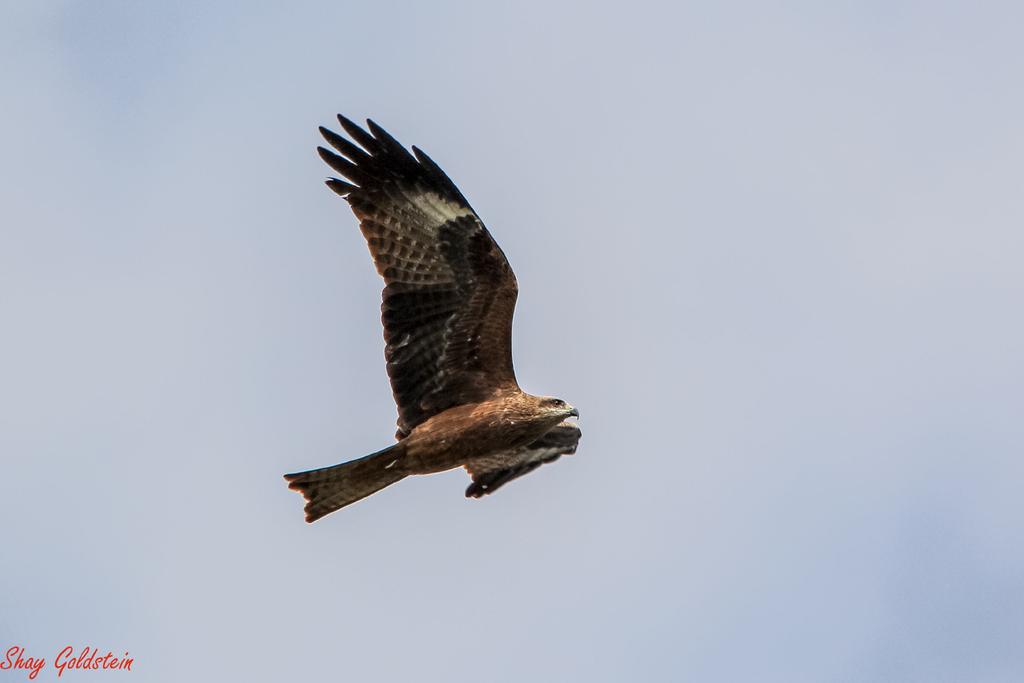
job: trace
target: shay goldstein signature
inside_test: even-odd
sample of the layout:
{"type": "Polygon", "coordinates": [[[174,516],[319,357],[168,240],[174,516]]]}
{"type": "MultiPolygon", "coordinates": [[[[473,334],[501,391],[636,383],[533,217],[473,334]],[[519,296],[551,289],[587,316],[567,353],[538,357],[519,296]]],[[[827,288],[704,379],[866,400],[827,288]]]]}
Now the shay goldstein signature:
{"type": "MultiPolygon", "coordinates": [[[[94,647],[84,647],[76,656],[74,648],[69,645],[58,652],[54,658],[53,664],[59,678],[67,671],[78,670],[116,670],[131,671],[134,660],[127,651],[119,658],[109,651],[104,655],[99,655],[99,649],[94,647]]],[[[31,681],[47,666],[47,660],[43,657],[26,656],[26,647],[15,645],[6,650],[5,657],[0,663],[0,670],[25,671],[31,681]]]]}

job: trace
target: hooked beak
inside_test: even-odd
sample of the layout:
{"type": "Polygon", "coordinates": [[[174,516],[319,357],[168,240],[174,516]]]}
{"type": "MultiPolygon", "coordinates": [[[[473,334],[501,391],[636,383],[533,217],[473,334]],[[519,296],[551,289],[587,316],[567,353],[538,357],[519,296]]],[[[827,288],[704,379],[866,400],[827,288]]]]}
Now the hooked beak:
{"type": "Polygon", "coordinates": [[[574,417],[579,417],[579,411],[574,407],[573,406],[568,414],[568,415],[574,417]]]}

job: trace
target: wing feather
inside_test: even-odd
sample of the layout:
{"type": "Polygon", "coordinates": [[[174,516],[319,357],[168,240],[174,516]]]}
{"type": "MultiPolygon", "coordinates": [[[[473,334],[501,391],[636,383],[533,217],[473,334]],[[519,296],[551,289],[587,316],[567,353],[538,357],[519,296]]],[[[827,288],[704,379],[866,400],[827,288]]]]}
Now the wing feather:
{"type": "Polygon", "coordinates": [[[335,152],[319,146],[320,157],[345,180],[330,178],[326,185],[347,200],[358,219],[375,265],[386,283],[381,296],[387,368],[399,414],[399,438],[436,413],[452,406],[485,400],[497,390],[517,387],[511,358],[511,322],[518,290],[515,277],[504,255],[466,199],[440,167],[415,146],[412,153],[373,121],[367,121],[368,131],[339,114],[339,123],[351,140],[325,128],[319,130],[335,152]]]}
{"type": "Polygon", "coordinates": [[[465,466],[473,481],[466,491],[466,497],[478,498],[491,493],[510,481],[530,473],[542,465],[556,460],[562,456],[574,454],[582,434],[579,428],[574,422],[562,421],[539,439],[525,447],[475,460],[465,466]]]}

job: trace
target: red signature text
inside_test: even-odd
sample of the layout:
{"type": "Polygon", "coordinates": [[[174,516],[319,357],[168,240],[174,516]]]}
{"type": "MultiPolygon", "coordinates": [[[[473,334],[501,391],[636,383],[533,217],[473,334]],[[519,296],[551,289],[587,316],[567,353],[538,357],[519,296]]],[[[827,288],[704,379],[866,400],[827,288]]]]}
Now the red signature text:
{"type": "MultiPolygon", "coordinates": [[[[120,658],[111,652],[101,655],[99,649],[94,647],[85,647],[76,655],[74,648],[69,645],[59,651],[53,661],[59,679],[66,672],[76,670],[116,670],[131,671],[134,660],[127,651],[120,658]]],[[[42,657],[26,656],[26,648],[18,645],[10,647],[6,652],[4,660],[0,662],[0,670],[22,670],[27,672],[28,679],[33,680],[47,664],[47,660],[42,657]]]]}
{"type": "Polygon", "coordinates": [[[44,667],[46,662],[44,658],[24,657],[25,652],[25,648],[20,646],[12,646],[6,651],[6,655],[4,661],[0,662],[0,670],[24,670],[28,671],[28,679],[35,679],[39,672],[44,667]]]}

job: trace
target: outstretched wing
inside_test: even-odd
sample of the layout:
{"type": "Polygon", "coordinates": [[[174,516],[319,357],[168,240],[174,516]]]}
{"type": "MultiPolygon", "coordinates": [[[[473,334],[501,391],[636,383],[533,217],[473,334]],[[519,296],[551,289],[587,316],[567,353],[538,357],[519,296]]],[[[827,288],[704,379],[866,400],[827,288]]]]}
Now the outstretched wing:
{"type": "Polygon", "coordinates": [[[466,490],[466,497],[479,498],[496,490],[507,482],[527,474],[544,464],[552,462],[563,455],[569,455],[575,452],[582,433],[575,423],[564,420],[539,439],[525,447],[472,461],[466,468],[472,479],[472,483],[466,490]]]}
{"type": "Polygon", "coordinates": [[[332,178],[326,184],[349,202],[358,219],[378,272],[384,277],[382,311],[388,372],[399,414],[397,438],[401,439],[420,423],[448,407],[485,400],[498,388],[516,387],[511,354],[511,323],[518,290],[516,279],[504,255],[454,183],[428,156],[414,146],[411,153],[372,121],[367,121],[369,132],[339,115],[339,123],[355,143],[321,126],[321,134],[340,155],[321,147],[317,149],[324,161],[350,182],[332,178]]]}

